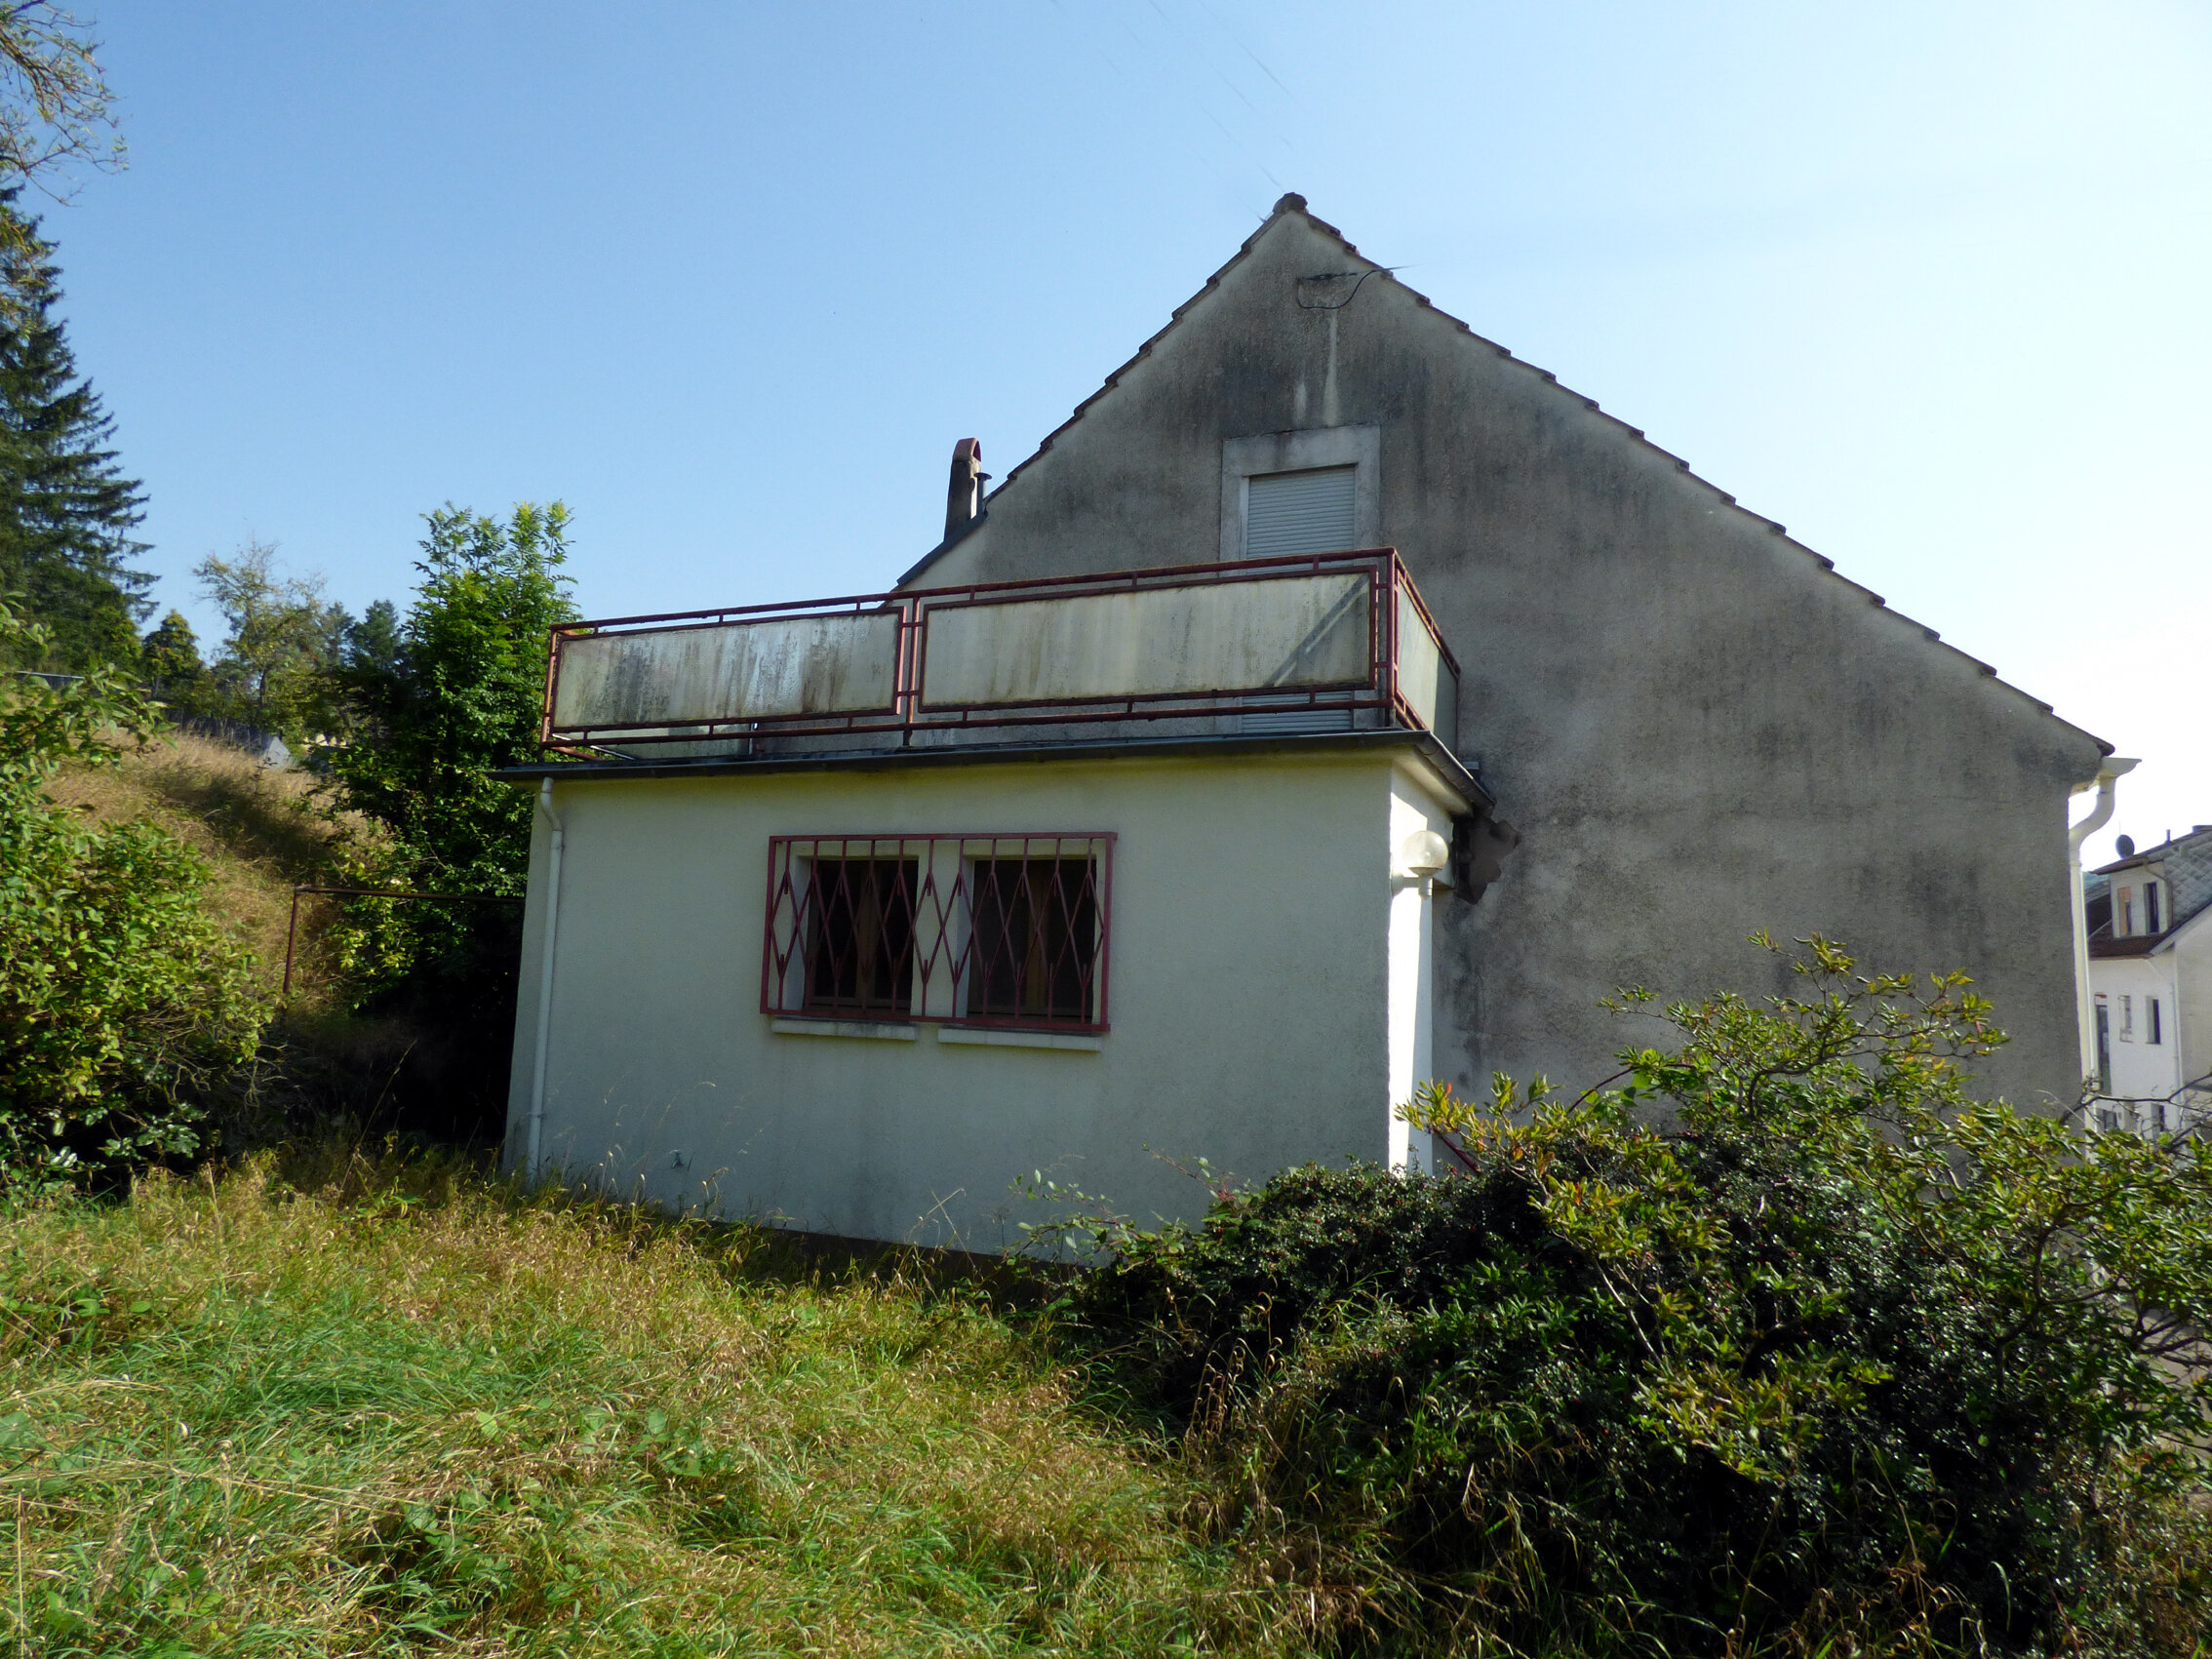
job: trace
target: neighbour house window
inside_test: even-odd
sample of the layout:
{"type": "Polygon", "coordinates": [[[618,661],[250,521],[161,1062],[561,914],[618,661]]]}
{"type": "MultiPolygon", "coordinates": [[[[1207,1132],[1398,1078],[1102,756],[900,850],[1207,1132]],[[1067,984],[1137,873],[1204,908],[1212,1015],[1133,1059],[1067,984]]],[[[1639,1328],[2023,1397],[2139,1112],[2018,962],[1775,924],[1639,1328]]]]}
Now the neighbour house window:
{"type": "Polygon", "coordinates": [[[2134,933],[2134,921],[2135,915],[2133,889],[2126,887],[2118,888],[2114,913],[2114,932],[2119,935],[2130,935],[2134,933]]]}
{"type": "Polygon", "coordinates": [[[2160,902],[2159,885],[2155,882],[2146,883],[2144,890],[2146,921],[2146,931],[2154,934],[2161,930],[2160,902]]]}
{"type": "Polygon", "coordinates": [[[2162,1028],[2161,1009],[2159,998],[2148,998],[2147,1016],[2148,1025],[2147,1042],[2153,1046],[2162,1044],[2162,1028]]]}
{"type": "Polygon", "coordinates": [[[2121,995],[2120,1000],[2120,1034],[2123,1041],[2132,1040],[2134,1030],[2133,1011],[2133,999],[2131,995],[2121,995]]]}
{"type": "Polygon", "coordinates": [[[1112,834],[1014,835],[777,837],[771,840],[762,1001],[764,1012],[823,1018],[1105,1031],[1112,834]]]}
{"type": "Polygon", "coordinates": [[[2111,1042],[2110,1011],[2107,1000],[2100,995],[2095,1004],[2095,1021],[2098,1093],[2107,1095],[2111,1094],[2111,1042]]]}

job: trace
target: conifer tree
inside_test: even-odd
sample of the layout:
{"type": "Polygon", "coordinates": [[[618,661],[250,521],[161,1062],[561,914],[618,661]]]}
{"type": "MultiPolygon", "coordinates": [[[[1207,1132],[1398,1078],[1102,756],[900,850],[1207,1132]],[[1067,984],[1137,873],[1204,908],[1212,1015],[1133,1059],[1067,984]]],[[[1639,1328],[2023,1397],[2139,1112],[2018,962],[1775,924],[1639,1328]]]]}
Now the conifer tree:
{"type": "Polygon", "coordinates": [[[62,295],[53,246],[16,207],[18,189],[0,189],[0,594],[11,594],[50,638],[43,666],[78,670],[99,662],[131,662],[138,653],[138,624],[151,608],[144,595],[153,577],[129,566],[147,547],[131,533],[142,518],[144,497],[139,482],[124,477],[111,442],[113,423],[89,380],[79,375],[58,308],[62,295]]]}

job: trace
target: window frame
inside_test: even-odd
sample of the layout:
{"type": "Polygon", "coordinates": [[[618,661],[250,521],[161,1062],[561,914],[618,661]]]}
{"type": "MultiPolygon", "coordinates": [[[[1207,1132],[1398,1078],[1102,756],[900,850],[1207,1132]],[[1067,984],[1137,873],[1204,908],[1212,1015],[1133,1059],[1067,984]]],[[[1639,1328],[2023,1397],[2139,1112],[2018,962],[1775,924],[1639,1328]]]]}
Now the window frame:
{"type": "MultiPolygon", "coordinates": [[[[854,1021],[906,1020],[911,1014],[919,929],[916,898],[920,877],[918,861],[912,858],[865,856],[838,861],[868,873],[857,887],[848,878],[839,883],[854,937],[848,955],[853,986],[849,1000],[836,986],[843,974],[837,950],[821,951],[820,942],[829,929],[831,908],[820,902],[809,902],[804,916],[809,937],[800,945],[803,957],[798,1007],[790,1011],[798,1017],[854,1021]],[[880,968],[890,980],[880,999],[870,1000],[867,989],[880,968]],[[858,905],[871,906],[874,924],[871,937],[859,923],[858,905]],[[821,987],[824,968],[832,983],[826,994],[821,987]],[[903,907],[894,901],[903,893],[903,907]]],[[[822,889],[819,860],[810,860],[807,883],[810,897],[822,889]]]]}
{"type": "MultiPolygon", "coordinates": [[[[1035,956],[1041,929],[1049,939],[1052,925],[1040,928],[1034,871],[1037,866],[1071,865],[1092,861],[1084,857],[1009,858],[963,854],[967,887],[966,930],[969,959],[959,1000],[965,1021],[1001,1026],[1012,1022],[1042,1030],[1088,1031],[1095,1028],[1090,1016],[1101,1004],[1102,989],[1096,965],[1103,949],[1094,942],[1087,997],[1080,965],[1075,969],[1075,997],[1084,1005],[1080,1017],[1025,1012],[1018,1007],[1025,989],[1022,969],[1014,968],[1006,987],[1012,1009],[990,1007],[1000,989],[995,960],[976,961],[977,941],[984,929],[985,870],[1018,865],[1022,872],[1020,888],[1010,904],[1004,881],[995,873],[987,885],[992,903],[1001,913],[1027,905],[1024,959],[1035,956]]],[[[1052,900],[1060,901],[1064,913],[1057,919],[1073,946],[1087,920],[1095,940],[1102,941],[1105,929],[1103,894],[1095,872],[1068,902],[1062,874],[1054,872],[1047,911],[1048,919],[1052,900]]],[[[1052,1006],[1061,973],[1049,942],[1045,947],[1045,998],[1047,1009],[1052,1006]]]]}
{"type": "Polygon", "coordinates": [[[760,1011],[772,1019],[945,1026],[1091,1036],[1109,1033],[1115,833],[1002,831],[774,835],[770,838],[762,950],[760,1011]],[[976,1012],[972,1007],[984,967],[974,948],[978,864],[1072,863],[1084,860],[1091,865],[1086,895],[1094,915],[1087,1017],[976,1012]],[[810,931],[823,918],[816,892],[826,850],[840,863],[909,864],[914,872],[908,945],[908,987],[903,1008],[835,1008],[813,1001],[813,984],[819,953],[810,931]]]}
{"type": "Polygon", "coordinates": [[[1371,425],[1289,430],[1222,442],[1219,559],[1224,564],[1244,563],[1247,483],[1250,477],[1355,467],[1353,550],[1383,546],[1380,488],[1381,426],[1371,425]]]}

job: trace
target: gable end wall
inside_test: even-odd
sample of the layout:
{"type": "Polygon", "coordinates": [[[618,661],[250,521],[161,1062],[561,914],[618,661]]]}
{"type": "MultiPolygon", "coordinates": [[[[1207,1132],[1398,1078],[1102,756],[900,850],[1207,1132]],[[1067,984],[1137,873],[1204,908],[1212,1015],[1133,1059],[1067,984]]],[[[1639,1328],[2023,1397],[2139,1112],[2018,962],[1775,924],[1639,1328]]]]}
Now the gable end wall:
{"type": "Polygon", "coordinates": [[[1460,742],[1525,839],[1481,905],[1441,907],[1438,1072],[1470,1086],[1495,1068],[1584,1085],[1604,1074],[1611,1050],[1652,1033],[1621,1026],[1594,1006],[1613,986],[1641,982],[1669,997],[1729,986],[1757,993],[1794,983],[1744,936],[1763,927],[1781,940],[1818,930],[1848,941],[1872,967],[1971,971],[2016,1040],[1984,1069],[1985,1086],[2027,1103],[2074,1096],[2075,1066],[2065,824],[2069,786],[2094,772],[2102,747],[1880,601],[1628,427],[1381,274],[1333,315],[1298,306],[1298,278],[1365,264],[1327,227],[1295,211],[1279,214],[1197,297],[992,496],[986,523],[912,578],[919,584],[1202,562],[1217,557],[1223,440],[1325,425],[1380,425],[1383,541],[1400,547],[1463,667],[1460,742]]]}

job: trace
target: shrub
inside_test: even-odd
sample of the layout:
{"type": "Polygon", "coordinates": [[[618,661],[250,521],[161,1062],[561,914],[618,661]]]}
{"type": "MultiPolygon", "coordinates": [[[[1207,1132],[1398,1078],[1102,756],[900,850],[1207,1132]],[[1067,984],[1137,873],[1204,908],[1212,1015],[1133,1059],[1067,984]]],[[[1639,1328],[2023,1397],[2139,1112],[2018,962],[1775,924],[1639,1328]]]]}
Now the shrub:
{"type": "Polygon", "coordinates": [[[1800,963],[1814,993],[1757,1006],[1731,994],[1667,1009],[1679,1045],[1624,1051],[1622,1074],[1571,1103],[1499,1080],[1486,1110],[1430,1086],[1403,1113],[1452,1145],[1450,1175],[1308,1167],[1221,1200],[1201,1227],[1121,1234],[1113,1260],[1073,1294],[1074,1315],[1137,1399],[1163,1411],[1217,1479],[1214,1518],[1268,1579],[1302,1578],[1343,1625],[1467,1650],[1573,1652],[2074,1651],[2193,1653],[2210,1635],[2205,1544],[2205,1323],[2212,1314],[2212,1173],[2188,1144],[2093,1134],[1965,1098],[1960,1066],[2003,1040],[1963,977],[1861,976],[1841,949],[1816,938],[1800,963]]]}
{"type": "MultiPolygon", "coordinates": [[[[427,515],[418,592],[382,657],[364,654],[342,677],[361,730],[360,739],[334,753],[330,765],[339,802],[389,831],[384,845],[352,874],[360,884],[460,893],[522,894],[527,871],[533,796],[490,775],[498,768],[536,758],[550,632],[576,615],[564,574],[568,514],[557,501],[545,507],[520,503],[506,523],[450,506],[427,515]]],[[[366,900],[357,906],[354,964],[365,987],[390,988],[414,973],[460,984],[479,976],[486,933],[509,956],[511,924],[495,907],[425,905],[406,910],[366,900]]]]}
{"type": "Polygon", "coordinates": [[[372,897],[348,898],[334,938],[360,1009],[406,1019],[426,1037],[409,1064],[414,1083],[440,1098],[449,1135],[495,1135],[502,1122],[534,796],[490,775],[497,769],[536,758],[550,632],[577,616],[561,569],[566,560],[567,510],[520,503],[505,521],[449,506],[427,515],[418,589],[406,614],[362,640],[342,677],[355,737],[328,758],[336,803],[377,826],[377,840],[359,844],[343,874],[347,886],[510,899],[515,902],[393,902],[372,897]]]}
{"type": "MultiPolygon", "coordinates": [[[[111,668],[98,667],[65,690],[20,675],[0,691],[0,1184],[72,1183],[122,1166],[196,1151],[201,1094],[216,1077],[251,1057],[262,1021],[247,954],[217,926],[202,902],[207,867],[188,848],[149,822],[97,824],[50,800],[44,788],[63,764],[113,765],[120,732],[146,731],[154,716],[148,704],[111,668]]],[[[0,606],[0,645],[37,650],[39,633],[0,606]]]]}

